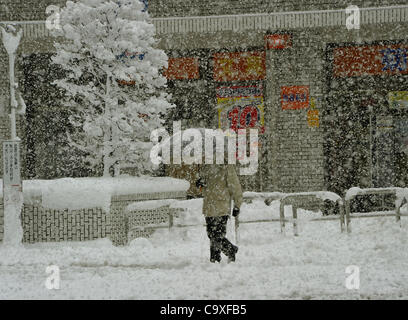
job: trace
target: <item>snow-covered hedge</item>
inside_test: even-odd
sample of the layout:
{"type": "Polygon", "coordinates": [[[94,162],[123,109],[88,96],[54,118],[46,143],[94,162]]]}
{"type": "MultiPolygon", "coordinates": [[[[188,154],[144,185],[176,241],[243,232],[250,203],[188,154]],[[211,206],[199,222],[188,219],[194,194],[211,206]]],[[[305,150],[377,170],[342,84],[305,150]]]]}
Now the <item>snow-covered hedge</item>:
{"type": "Polygon", "coordinates": [[[29,203],[33,201],[37,198],[41,197],[43,207],[54,209],[69,209],[74,210],[78,209],[100,207],[109,212],[111,197],[115,196],[135,194],[161,193],[172,192],[186,192],[189,187],[189,181],[167,177],[150,177],[146,176],[138,177],[133,177],[126,176],[113,178],[108,177],[66,178],[51,180],[23,180],[24,203],[29,203]]]}

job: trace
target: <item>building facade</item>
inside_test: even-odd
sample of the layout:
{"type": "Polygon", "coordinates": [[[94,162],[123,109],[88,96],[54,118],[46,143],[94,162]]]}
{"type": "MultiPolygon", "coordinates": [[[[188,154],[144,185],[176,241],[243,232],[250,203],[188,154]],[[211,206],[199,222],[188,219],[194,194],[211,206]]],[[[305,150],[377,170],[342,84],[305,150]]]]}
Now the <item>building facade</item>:
{"type": "MultiPolygon", "coordinates": [[[[183,127],[257,128],[259,133],[259,169],[255,175],[242,178],[247,190],[290,192],[328,190],[340,193],[352,186],[369,187],[407,185],[405,175],[408,151],[408,69],[407,65],[408,43],[408,6],[402,1],[352,1],[359,9],[359,29],[349,29],[346,25],[353,13],[345,10],[350,4],[346,1],[305,0],[301,1],[222,1],[202,1],[148,0],[148,10],[156,27],[159,46],[169,54],[169,67],[166,71],[169,89],[176,105],[167,122],[180,120],[183,127]]],[[[3,1],[0,10],[0,24],[13,20],[23,28],[23,39],[19,49],[18,78],[22,85],[25,97],[30,99],[27,113],[19,122],[19,133],[26,143],[24,153],[26,177],[52,178],[44,167],[51,167],[53,176],[89,174],[81,171],[81,163],[66,163],[59,157],[52,158],[50,152],[58,142],[58,124],[51,124],[45,132],[32,129],[42,125],[37,122],[39,115],[52,118],[53,113],[62,111],[58,109],[58,95],[40,94],[52,90],[46,86],[54,71],[47,69],[47,57],[53,53],[52,40],[44,22],[47,17],[45,8],[49,5],[63,6],[65,0],[51,1],[16,1],[3,1]]],[[[1,107],[0,132],[2,141],[9,138],[8,112],[9,108],[8,60],[5,49],[0,47],[0,103],[1,107]]],[[[184,170],[179,175],[192,175],[184,170]]]]}

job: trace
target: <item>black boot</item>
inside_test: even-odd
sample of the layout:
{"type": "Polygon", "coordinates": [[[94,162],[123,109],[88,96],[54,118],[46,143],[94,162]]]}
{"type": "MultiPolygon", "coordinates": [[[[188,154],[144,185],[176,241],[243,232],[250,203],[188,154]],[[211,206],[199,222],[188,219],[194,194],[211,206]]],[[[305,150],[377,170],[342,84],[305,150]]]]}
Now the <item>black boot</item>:
{"type": "Polygon", "coordinates": [[[210,262],[213,263],[217,262],[221,262],[221,250],[215,245],[217,244],[211,244],[210,249],[210,262]]]}
{"type": "Polygon", "coordinates": [[[235,262],[236,258],[236,255],[238,251],[238,247],[233,245],[233,249],[231,253],[228,257],[228,261],[229,263],[231,262],[235,262]]]}

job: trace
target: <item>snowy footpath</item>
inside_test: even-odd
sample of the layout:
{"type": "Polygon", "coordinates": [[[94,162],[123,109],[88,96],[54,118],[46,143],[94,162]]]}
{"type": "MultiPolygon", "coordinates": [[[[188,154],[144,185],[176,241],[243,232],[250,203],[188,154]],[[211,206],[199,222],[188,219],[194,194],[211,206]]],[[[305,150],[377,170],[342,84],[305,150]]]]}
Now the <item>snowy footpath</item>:
{"type": "MultiPolygon", "coordinates": [[[[225,257],[220,264],[209,264],[209,245],[204,226],[157,230],[150,239],[136,239],[126,247],[113,247],[108,239],[79,243],[39,243],[16,248],[0,246],[0,299],[203,299],[408,299],[408,218],[402,217],[402,229],[392,217],[353,219],[353,234],[340,234],[339,221],[308,221],[321,214],[300,210],[299,237],[293,237],[291,223],[286,225],[286,234],[281,234],[279,222],[243,223],[240,227],[240,249],[235,263],[228,264],[225,257]],[[47,276],[46,267],[54,264],[60,268],[60,290],[50,290],[45,287],[47,276]],[[349,265],[358,266],[360,271],[360,288],[356,290],[347,289],[345,285],[347,276],[346,269],[349,265]]],[[[278,204],[268,208],[259,201],[242,207],[242,221],[269,217],[278,218],[278,204]]],[[[181,219],[183,223],[190,222],[205,223],[199,211],[202,200],[191,200],[190,210],[181,219]]]]}

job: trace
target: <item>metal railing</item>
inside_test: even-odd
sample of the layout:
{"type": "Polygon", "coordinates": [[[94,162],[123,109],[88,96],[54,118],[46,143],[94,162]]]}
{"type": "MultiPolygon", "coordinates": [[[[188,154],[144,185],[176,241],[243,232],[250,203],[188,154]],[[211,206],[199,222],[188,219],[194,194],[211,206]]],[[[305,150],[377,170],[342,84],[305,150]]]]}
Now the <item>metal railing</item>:
{"type": "Polygon", "coordinates": [[[340,228],[341,232],[344,232],[344,210],[343,199],[338,195],[332,192],[322,192],[319,191],[315,192],[309,192],[288,194],[284,195],[280,200],[280,218],[281,232],[283,233],[285,229],[285,223],[286,221],[284,211],[285,206],[292,205],[292,218],[294,233],[295,236],[298,236],[297,212],[298,208],[303,206],[312,199],[324,201],[324,200],[328,200],[333,202],[339,205],[340,213],[340,218],[326,217],[315,219],[310,219],[310,221],[336,220],[339,219],[340,221],[340,228]]]}
{"type": "MultiPolygon", "coordinates": [[[[285,233],[285,222],[292,222],[295,237],[299,235],[298,226],[298,209],[303,207],[306,208],[313,201],[321,201],[322,203],[329,201],[339,206],[339,216],[325,216],[317,218],[313,218],[307,221],[334,221],[338,220],[340,223],[340,229],[342,233],[347,230],[349,234],[351,231],[351,218],[390,216],[395,216],[397,222],[401,222],[401,216],[408,216],[408,214],[401,214],[401,207],[404,201],[408,202],[408,188],[372,188],[368,189],[350,188],[346,193],[344,199],[334,192],[322,191],[294,193],[283,193],[279,192],[261,193],[248,192],[244,193],[244,202],[249,202],[256,199],[263,200],[268,207],[272,202],[276,200],[280,201],[280,214],[279,219],[276,218],[245,221],[240,221],[240,224],[271,222],[280,222],[281,233],[285,233]],[[352,200],[361,195],[396,195],[395,208],[395,214],[379,213],[372,212],[370,213],[351,215],[350,204],[352,200]],[[287,205],[292,205],[292,219],[286,219],[284,210],[287,205]]],[[[129,219],[133,212],[128,212],[127,221],[127,232],[139,230],[143,231],[148,229],[153,230],[167,228],[185,228],[198,226],[202,224],[174,224],[174,218],[186,209],[179,208],[171,208],[168,206],[163,206],[160,210],[168,216],[167,222],[155,224],[139,225],[132,225],[129,219]]]]}
{"type": "MultiPolygon", "coordinates": [[[[351,188],[347,191],[345,196],[345,200],[346,224],[347,232],[351,233],[351,214],[350,205],[352,200],[358,196],[367,195],[396,195],[395,208],[395,213],[396,221],[401,224],[401,216],[408,216],[407,214],[402,214],[400,209],[404,201],[408,201],[408,188],[402,188],[392,187],[390,188],[371,188],[365,189],[355,188],[351,188]]],[[[375,213],[365,213],[362,215],[354,215],[353,218],[369,217],[392,216],[395,214],[375,213]]]]}

